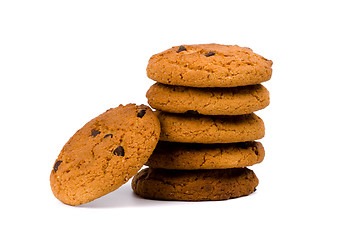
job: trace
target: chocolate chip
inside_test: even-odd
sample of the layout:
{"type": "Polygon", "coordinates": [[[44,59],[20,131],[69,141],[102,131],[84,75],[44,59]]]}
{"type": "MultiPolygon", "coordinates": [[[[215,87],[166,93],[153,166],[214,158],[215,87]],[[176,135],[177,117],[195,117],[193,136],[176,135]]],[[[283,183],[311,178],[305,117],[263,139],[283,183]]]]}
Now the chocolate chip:
{"type": "Polygon", "coordinates": [[[258,189],[254,188],[254,192],[258,189]]]}
{"type": "Polygon", "coordinates": [[[91,134],[94,138],[95,137],[102,132],[99,131],[94,129],[94,131],[93,129],[91,134]]]}
{"type": "Polygon", "coordinates": [[[118,146],[114,151],[113,154],[119,156],[124,156],[125,155],[124,148],[122,146],[118,146]]]}
{"type": "Polygon", "coordinates": [[[63,162],[61,161],[56,161],[55,165],[54,163],[54,169],[53,167],[55,174],[57,172],[59,165],[63,162]]]}
{"type": "Polygon", "coordinates": [[[215,52],[213,51],[211,51],[206,54],[204,55],[207,57],[209,57],[215,55],[215,52]]]}
{"type": "Polygon", "coordinates": [[[182,44],[177,51],[177,53],[184,51],[188,51],[187,50],[182,44]]]}
{"type": "Polygon", "coordinates": [[[143,109],[141,110],[137,113],[137,117],[141,118],[145,115],[146,111],[147,110],[143,109]]]}
{"type": "Polygon", "coordinates": [[[112,139],[113,135],[114,134],[106,134],[104,137],[104,138],[111,137],[112,139]]]}

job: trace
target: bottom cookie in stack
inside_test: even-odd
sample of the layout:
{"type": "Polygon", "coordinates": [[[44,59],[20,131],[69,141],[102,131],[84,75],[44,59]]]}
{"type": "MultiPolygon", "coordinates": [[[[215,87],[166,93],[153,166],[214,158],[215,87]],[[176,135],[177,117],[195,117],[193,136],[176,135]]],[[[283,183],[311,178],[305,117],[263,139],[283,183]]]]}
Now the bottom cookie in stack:
{"type": "Polygon", "coordinates": [[[135,193],[143,198],[165,200],[195,201],[216,200],[225,200],[248,195],[255,191],[259,181],[253,171],[247,168],[220,169],[210,170],[171,170],[156,168],[145,168],[133,177],[132,186],[135,193]]]}

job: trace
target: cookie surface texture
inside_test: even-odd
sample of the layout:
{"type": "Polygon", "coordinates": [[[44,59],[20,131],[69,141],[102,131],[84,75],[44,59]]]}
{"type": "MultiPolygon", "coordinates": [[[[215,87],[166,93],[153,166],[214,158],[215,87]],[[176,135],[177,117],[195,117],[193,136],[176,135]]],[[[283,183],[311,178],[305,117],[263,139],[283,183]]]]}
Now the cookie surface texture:
{"type": "Polygon", "coordinates": [[[158,110],[174,113],[184,113],[188,111],[194,111],[204,115],[237,115],[248,114],[262,109],[269,105],[270,101],[268,90],[263,86],[261,84],[241,87],[227,88],[197,88],[166,85],[158,83],[151,86],[146,95],[150,106],[158,110]]]}
{"type": "Polygon", "coordinates": [[[272,72],[272,61],[265,58],[255,53],[251,49],[244,47],[240,47],[236,45],[204,44],[196,45],[185,45],[173,47],[163,52],[153,55],[150,59],[147,68],[147,74],[149,78],[161,83],[173,85],[196,87],[233,87],[259,84],[270,79],[272,72]]]}
{"type": "Polygon", "coordinates": [[[106,112],[93,119],[76,132],[64,146],[55,162],[53,169],[50,176],[50,183],[53,193],[61,202],[71,205],[77,205],[89,202],[106,194],[115,190],[129,180],[146,162],[153,151],[159,139],[160,131],[160,125],[158,120],[149,107],[142,105],[129,104],[107,110],[106,112]]]}
{"type": "Polygon", "coordinates": [[[254,165],[263,161],[265,154],[265,150],[260,142],[249,142],[226,144],[206,144],[182,143],[164,142],[160,141],[146,164],[144,164],[152,168],[175,169],[187,170],[204,169],[217,169],[240,168],[254,165]]]}
{"type": "Polygon", "coordinates": [[[252,141],[263,138],[265,134],[265,127],[262,119],[253,113],[244,115],[230,116],[209,116],[194,114],[178,114],[156,111],[155,113],[160,121],[161,127],[161,131],[160,140],[163,141],[175,142],[194,143],[228,143],[252,141]]]}
{"type": "Polygon", "coordinates": [[[135,193],[142,197],[152,199],[169,200],[192,201],[219,200],[224,200],[248,195],[255,191],[255,189],[258,184],[258,179],[252,170],[246,168],[211,170],[194,170],[190,171],[182,170],[173,170],[146,168],[135,175],[132,181],[132,187],[135,193]]]}

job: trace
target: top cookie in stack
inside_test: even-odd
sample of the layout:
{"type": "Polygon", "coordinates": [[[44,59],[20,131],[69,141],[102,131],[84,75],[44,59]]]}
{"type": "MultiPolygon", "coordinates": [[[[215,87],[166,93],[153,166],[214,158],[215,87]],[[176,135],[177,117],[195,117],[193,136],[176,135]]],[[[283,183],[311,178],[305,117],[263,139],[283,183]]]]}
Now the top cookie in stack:
{"type": "Polygon", "coordinates": [[[272,61],[254,53],[250,48],[242,47],[235,45],[202,44],[196,45],[188,45],[173,47],[161,53],[154,55],[150,58],[147,70],[147,74],[149,78],[161,83],[171,85],[194,87],[200,88],[207,87],[233,87],[253,85],[270,80],[272,72],[272,61]]]}
{"type": "Polygon", "coordinates": [[[152,56],[149,61],[147,72],[148,77],[158,82],[149,88],[146,95],[150,106],[156,109],[156,113],[161,125],[160,143],[146,164],[150,168],[142,171],[134,177],[132,185],[135,193],[146,198],[195,201],[200,200],[222,200],[247,195],[253,192],[258,183],[256,175],[246,167],[259,163],[263,160],[265,153],[261,143],[253,141],[262,138],[265,134],[264,122],[253,112],[263,109],[269,105],[269,93],[265,87],[260,84],[270,79],[272,72],[272,62],[255,53],[249,48],[236,46],[213,44],[198,44],[177,46],[152,56]]]}

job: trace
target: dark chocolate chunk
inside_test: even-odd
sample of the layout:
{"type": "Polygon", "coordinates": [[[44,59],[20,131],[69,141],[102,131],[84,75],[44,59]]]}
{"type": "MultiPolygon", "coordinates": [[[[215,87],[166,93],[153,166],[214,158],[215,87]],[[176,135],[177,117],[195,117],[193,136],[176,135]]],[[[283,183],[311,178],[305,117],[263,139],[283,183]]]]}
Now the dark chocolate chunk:
{"type": "Polygon", "coordinates": [[[106,134],[104,137],[104,138],[111,137],[112,139],[113,135],[114,134],[106,134]]]}
{"type": "Polygon", "coordinates": [[[184,51],[188,51],[187,50],[182,44],[177,51],[177,53],[184,51]]]}
{"type": "Polygon", "coordinates": [[[207,57],[209,57],[215,55],[215,52],[213,51],[211,51],[206,54],[204,55],[207,57]]]}
{"type": "Polygon", "coordinates": [[[114,151],[114,153],[113,151],[114,155],[120,156],[124,156],[125,155],[124,148],[122,146],[118,146],[114,151]]]}
{"type": "Polygon", "coordinates": [[[145,115],[146,111],[147,110],[143,109],[141,110],[137,113],[137,117],[141,118],[145,115]]]}
{"type": "Polygon", "coordinates": [[[59,165],[63,162],[61,161],[56,161],[55,165],[54,163],[54,169],[53,167],[55,174],[57,172],[59,165]]]}
{"type": "Polygon", "coordinates": [[[254,188],[254,192],[258,189],[254,188]]]}
{"type": "Polygon", "coordinates": [[[90,134],[94,137],[101,133],[101,132],[95,129],[91,131],[93,132],[90,134]]]}

